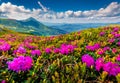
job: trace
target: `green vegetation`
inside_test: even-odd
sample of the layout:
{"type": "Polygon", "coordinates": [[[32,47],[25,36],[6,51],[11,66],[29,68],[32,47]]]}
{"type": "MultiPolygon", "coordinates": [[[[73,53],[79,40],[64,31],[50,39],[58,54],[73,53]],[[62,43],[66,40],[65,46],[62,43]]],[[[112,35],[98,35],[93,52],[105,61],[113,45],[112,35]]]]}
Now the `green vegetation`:
{"type": "Polygon", "coordinates": [[[0,25],[0,36],[6,34],[16,34],[19,33],[11,30],[10,30],[6,27],[2,25],[0,25]]]}
{"type": "Polygon", "coordinates": [[[74,32],[69,34],[54,36],[45,37],[41,36],[35,36],[26,34],[16,33],[12,33],[5,34],[0,36],[0,82],[15,83],[84,83],[88,82],[103,83],[113,83],[120,82],[120,25],[113,25],[111,26],[104,27],[98,28],[92,28],[84,30],[78,32],[74,32]]]}

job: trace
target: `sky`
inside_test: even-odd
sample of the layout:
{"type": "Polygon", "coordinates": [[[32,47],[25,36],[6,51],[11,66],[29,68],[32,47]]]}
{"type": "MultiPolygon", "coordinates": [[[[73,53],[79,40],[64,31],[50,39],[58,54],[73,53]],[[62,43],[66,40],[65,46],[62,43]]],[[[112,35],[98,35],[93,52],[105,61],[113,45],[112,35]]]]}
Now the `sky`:
{"type": "Polygon", "coordinates": [[[41,22],[58,23],[109,23],[120,22],[120,0],[0,0],[0,17],[3,18],[7,18],[19,20],[23,20],[32,17],[41,22]]]}

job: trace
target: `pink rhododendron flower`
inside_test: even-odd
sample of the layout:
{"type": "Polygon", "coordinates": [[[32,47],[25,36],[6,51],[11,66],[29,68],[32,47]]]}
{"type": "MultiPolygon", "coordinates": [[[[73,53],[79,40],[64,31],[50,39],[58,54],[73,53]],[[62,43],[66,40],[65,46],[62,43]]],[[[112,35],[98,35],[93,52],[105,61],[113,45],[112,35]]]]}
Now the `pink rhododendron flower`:
{"type": "Polygon", "coordinates": [[[8,83],[4,80],[2,80],[1,83],[8,83]]]}
{"type": "Polygon", "coordinates": [[[120,46],[120,42],[117,42],[117,45],[120,46]]]}
{"type": "Polygon", "coordinates": [[[76,47],[77,46],[70,45],[62,44],[60,48],[60,52],[61,54],[65,54],[68,55],[68,54],[73,52],[76,47]]]}
{"type": "Polygon", "coordinates": [[[32,67],[33,63],[33,61],[31,57],[29,56],[20,56],[18,57],[13,59],[13,61],[9,61],[7,62],[8,66],[8,69],[16,72],[22,71],[26,71],[30,69],[32,67]]]}
{"type": "Polygon", "coordinates": [[[17,50],[14,50],[14,54],[18,55],[21,54],[25,54],[26,53],[26,49],[24,47],[20,46],[17,50]]]}
{"type": "Polygon", "coordinates": [[[97,54],[101,55],[104,54],[104,50],[102,49],[98,49],[97,54]]]}
{"type": "Polygon", "coordinates": [[[63,54],[69,55],[67,54],[69,54],[69,50],[66,48],[62,48],[61,50],[60,48],[60,53],[63,54]]]}
{"type": "Polygon", "coordinates": [[[32,50],[36,48],[35,46],[30,45],[30,43],[29,42],[25,42],[25,47],[26,47],[32,50]]]}
{"type": "Polygon", "coordinates": [[[87,47],[86,45],[86,49],[92,51],[94,51],[100,48],[100,44],[95,44],[92,46],[88,45],[87,47]]]}
{"type": "Polygon", "coordinates": [[[113,53],[116,53],[117,51],[116,47],[115,49],[114,47],[112,50],[113,53]]]}
{"type": "Polygon", "coordinates": [[[6,40],[0,39],[0,43],[4,43],[5,41],[6,40]]]}
{"type": "Polygon", "coordinates": [[[116,40],[112,38],[111,40],[110,38],[108,42],[112,43],[116,40]]]}
{"type": "Polygon", "coordinates": [[[86,63],[87,67],[89,67],[93,65],[94,65],[94,58],[89,55],[90,54],[86,54],[82,56],[82,62],[85,63],[86,63]]]}
{"type": "Polygon", "coordinates": [[[110,49],[110,47],[106,46],[108,47],[104,47],[103,49],[104,53],[105,51],[109,51],[110,49]]]}
{"type": "Polygon", "coordinates": [[[104,71],[108,72],[110,76],[113,75],[111,76],[116,76],[119,72],[120,74],[120,68],[118,64],[110,62],[106,62],[108,63],[104,64],[103,69],[104,71]]]}
{"type": "Polygon", "coordinates": [[[118,29],[120,28],[117,27],[113,28],[114,33],[115,32],[118,32],[120,30],[118,29]]]}
{"type": "Polygon", "coordinates": [[[5,51],[6,51],[10,50],[11,46],[7,43],[2,43],[4,44],[0,45],[0,50],[5,51]]]}
{"type": "Polygon", "coordinates": [[[100,32],[99,34],[100,36],[104,36],[105,34],[105,32],[100,32]]]}
{"type": "Polygon", "coordinates": [[[119,54],[116,58],[117,61],[120,61],[120,56],[119,54]]]}
{"type": "Polygon", "coordinates": [[[49,54],[52,52],[50,48],[46,48],[45,51],[48,55],[49,54]]]}
{"type": "Polygon", "coordinates": [[[32,50],[31,53],[31,55],[36,56],[34,55],[40,56],[41,54],[40,50],[32,50]]]}
{"type": "Polygon", "coordinates": [[[113,35],[117,34],[117,32],[114,32],[114,31],[110,33],[113,35]]]}
{"type": "Polygon", "coordinates": [[[55,48],[54,51],[54,53],[59,53],[60,49],[59,48],[55,48]]]}
{"type": "Polygon", "coordinates": [[[120,34],[116,34],[118,33],[114,34],[115,39],[116,38],[120,37],[120,34]]]}
{"type": "Polygon", "coordinates": [[[98,58],[95,63],[95,67],[97,71],[101,71],[99,70],[102,69],[104,64],[104,59],[102,58],[98,58]]]}

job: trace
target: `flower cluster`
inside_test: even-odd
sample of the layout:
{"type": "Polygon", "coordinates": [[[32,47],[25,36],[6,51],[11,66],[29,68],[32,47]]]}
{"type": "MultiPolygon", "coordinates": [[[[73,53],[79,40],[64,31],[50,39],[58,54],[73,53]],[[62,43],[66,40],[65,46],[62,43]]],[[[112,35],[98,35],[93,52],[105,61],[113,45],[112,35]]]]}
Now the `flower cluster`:
{"type": "Polygon", "coordinates": [[[81,57],[83,58],[81,58],[83,63],[87,63],[85,64],[89,67],[94,65],[94,58],[89,55],[90,54],[86,54],[81,57]]]}
{"type": "Polygon", "coordinates": [[[5,41],[4,40],[0,40],[0,51],[4,51],[5,52],[9,50],[10,50],[11,47],[10,44],[9,44],[5,41]]]}
{"type": "Polygon", "coordinates": [[[108,72],[110,76],[113,75],[111,76],[116,76],[119,72],[120,74],[120,68],[118,64],[116,63],[108,62],[104,64],[103,69],[104,71],[108,72]]]}
{"type": "MultiPolygon", "coordinates": [[[[88,54],[84,54],[86,55],[83,55],[81,59],[83,60],[81,61],[87,65],[87,67],[95,66],[96,70],[98,71],[102,70],[108,72],[109,74],[109,76],[114,76],[118,75],[119,72],[120,74],[120,66],[116,63],[109,62],[105,63],[103,58],[99,58],[95,61],[93,57],[92,57],[88,54]],[[95,64],[95,65],[94,66],[94,64],[95,64]]],[[[119,59],[118,57],[117,60],[119,59]]]]}
{"type": "Polygon", "coordinates": [[[24,47],[20,46],[17,50],[14,50],[14,54],[19,55],[25,54],[26,53],[26,49],[24,47]]]}
{"type": "Polygon", "coordinates": [[[104,50],[100,48],[97,50],[97,54],[101,55],[104,54],[104,50]]]}
{"type": "Polygon", "coordinates": [[[76,47],[77,46],[70,45],[62,44],[60,48],[61,49],[59,49],[61,54],[65,54],[68,55],[68,54],[73,52],[76,47]]]}
{"type": "Polygon", "coordinates": [[[63,44],[59,47],[61,48],[54,48],[53,50],[50,48],[46,48],[45,51],[48,55],[49,54],[53,51],[55,53],[60,53],[64,55],[68,55],[68,54],[73,52],[76,47],[77,46],[75,46],[68,44],[69,45],[65,44],[63,44]]]}
{"type": "Polygon", "coordinates": [[[102,55],[107,51],[110,51],[110,47],[107,46],[103,48],[99,48],[97,51],[97,54],[102,55]]]}
{"type": "Polygon", "coordinates": [[[120,61],[120,53],[116,58],[117,61],[120,61]]]}
{"type": "Polygon", "coordinates": [[[113,30],[114,32],[118,32],[119,30],[119,28],[118,27],[114,27],[113,30]]]}
{"type": "Polygon", "coordinates": [[[104,36],[105,34],[105,32],[100,32],[99,34],[100,36],[104,36]]]}
{"type": "Polygon", "coordinates": [[[4,44],[0,45],[0,49],[1,51],[5,51],[5,52],[9,50],[10,50],[11,47],[10,44],[6,43],[2,43],[4,44]]]}
{"type": "Polygon", "coordinates": [[[13,61],[9,61],[7,62],[8,66],[8,69],[11,70],[15,71],[16,72],[22,71],[26,71],[30,69],[32,67],[33,63],[33,61],[31,57],[27,56],[20,56],[18,57],[13,59],[13,61]]]}
{"type": "Polygon", "coordinates": [[[49,48],[46,48],[45,51],[48,55],[49,54],[53,51],[49,48]]]}
{"type": "Polygon", "coordinates": [[[32,50],[31,53],[31,55],[36,56],[34,55],[40,56],[41,55],[41,51],[39,50],[32,50]]]}
{"type": "Polygon", "coordinates": [[[103,67],[104,63],[104,59],[102,58],[98,58],[95,63],[95,67],[97,71],[100,71],[103,67]]]}
{"type": "Polygon", "coordinates": [[[24,46],[32,50],[36,48],[37,47],[32,45],[28,42],[23,43],[26,45],[24,46]]]}
{"type": "Polygon", "coordinates": [[[100,44],[95,44],[91,46],[91,45],[86,46],[86,49],[90,51],[94,51],[100,48],[100,44]]]}
{"type": "Polygon", "coordinates": [[[65,83],[69,82],[74,83],[80,83],[81,81],[86,82],[91,81],[99,82],[120,82],[120,31],[120,27],[115,26],[115,27],[110,26],[108,27],[100,28],[83,30],[79,32],[74,32],[70,34],[55,36],[48,37],[40,36],[35,36],[26,34],[17,33],[0,35],[0,82],[8,82],[6,83],[12,82],[19,83],[22,79],[22,81],[27,83],[32,82],[38,83],[49,82],[59,83],[61,82],[65,83]],[[95,80],[93,79],[97,79],[97,81],[95,80]],[[10,77],[11,79],[8,78],[10,77]],[[73,78],[71,79],[68,78],[73,78]]]}
{"type": "Polygon", "coordinates": [[[59,48],[55,48],[54,51],[54,53],[59,53],[60,49],[59,48]]]}

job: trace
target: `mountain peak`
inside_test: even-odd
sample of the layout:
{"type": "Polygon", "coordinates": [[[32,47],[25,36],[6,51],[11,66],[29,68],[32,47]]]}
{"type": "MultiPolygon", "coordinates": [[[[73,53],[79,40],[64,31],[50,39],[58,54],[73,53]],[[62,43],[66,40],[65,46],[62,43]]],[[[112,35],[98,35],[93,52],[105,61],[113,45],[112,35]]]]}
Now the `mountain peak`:
{"type": "Polygon", "coordinates": [[[35,18],[31,17],[27,19],[25,20],[27,21],[37,21],[35,18]]]}

